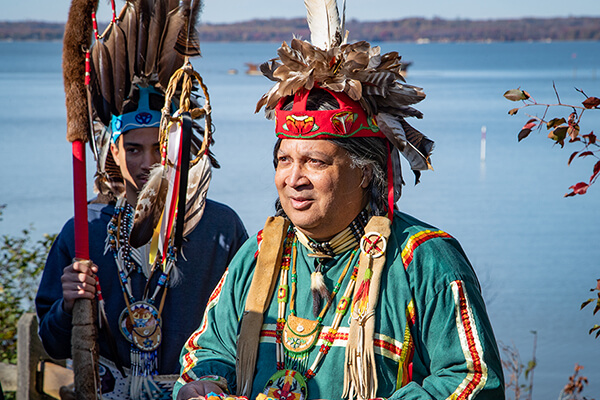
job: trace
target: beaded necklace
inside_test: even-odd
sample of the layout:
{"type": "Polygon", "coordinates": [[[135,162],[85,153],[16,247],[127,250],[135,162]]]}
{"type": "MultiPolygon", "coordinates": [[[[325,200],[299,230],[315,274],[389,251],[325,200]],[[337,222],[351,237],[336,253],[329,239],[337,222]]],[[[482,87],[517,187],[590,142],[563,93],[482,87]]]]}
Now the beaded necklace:
{"type": "Polygon", "coordinates": [[[318,317],[321,304],[328,301],[331,297],[331,295],[326,287],[322,273],[325,270],[324,261],[355,247],[359,243],[364,232],[364,229],[368,221],[369,213],[366,207],[357,216],[347,227],[328,241],[319,242],[309,238],[303,233],[296,228],[296,235],[301,244],[309,251],[308,256],[315,259],[314,272],[311,273],[311,290],[313,298],[313,316],[318,317]]]}
{"type": "MultiPolygon", "coordinates": [[[[119,326],[122,334],[128,341],[132,343],[130,353],[132,376],[132,385],[140,385],[145,377],[156,374],[158,370],[158,363],[157,350],[162,340],[162,321],[161,316],[166,297],[170,268],[164,269],[159,277],[154,292],[149,297],[149,281],[157,270],[158,262],[152,266],[148,265],[148,257],[144,257],[144,252],[132,248],[129,243],[129,236],[133,223],[134,208],[126,202],[125,197],[120,197],[117,202],[110,222],[107,227],[107,238],[105,252],[112,251],[118,271],[121,286],[126,306],[119,318],[119,326]],[[146,275],[147,280],[142,299],[137,302],[133,295],[131,283],[131,275],[136,272],[146,275]],[[157,308],[157,300],[162,290],[162,295],[157,308]]],[[[167,260],[175,261],[176,251],[172,246],[168,248],[167,260]]]]}
{"type": "Polygon", "coordinates": [[[291,228],[286,239],[283,254],[277,299],[278,303],[278,313],[276,329],[276,348],[277,372],[270,378],[265,387],[264,393],[270,397],[277,399],[283,399],[287,391],[280,388],[295,387],[300,400],[307,399],[307,390],[306,381],[314,377],[322,360],[328,353],[333,343],[342,320],[346,314],[350,305],[350,297],[354,289],[358,272],[358,264],[357,259],[358,245],[354,249],[336,284],[328,301],[315,321],[303,319],[296,316],[295,301],[297,278],[296,266],[297,262],[297,240],[291,228]],[[355,264],[350,280],[337,305],[333,322],[325,336],[313,363],[308,368],[308,356],[318,340],[322,329],[322,321],[340,288],[344,279],[352,264],[355,264]],[[290,313],[286,320],[285,315],[289,294],[290,313]],[[291,294],[287,292],[291,286],[291,294]],[[288,286],[288,277],[290,282],[288,286]]]}

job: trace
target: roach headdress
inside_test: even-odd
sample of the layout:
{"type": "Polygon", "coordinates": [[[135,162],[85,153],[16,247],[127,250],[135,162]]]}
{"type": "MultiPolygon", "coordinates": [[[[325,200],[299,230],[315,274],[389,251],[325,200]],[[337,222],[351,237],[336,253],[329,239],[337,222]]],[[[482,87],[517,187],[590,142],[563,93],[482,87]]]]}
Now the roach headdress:
{"type": "Polygon", "coordinates": [[[400,167],[400,153],[408,160],[418,183],[421,170],[432,169],[429,159],[433,146],[433,142],[406,122],[405,118],[410,117],[422,118],[422,113],[411,106],[426,98],[421,88],[407,84],[401,72],[402,63],[397,51],[380,55],[380,47],[373,47],[366,41],[347,43],[347,35],[344,31],[344,17],[340,18],[335,0],[305,0],[312,43],[294,37],[289,46],[285,41],[277,52],[279,57],[260,65],[264,76],[277,83],[257,102],[256,113],[264,106],[268,119],[276,118],[276,133],[279,138],[312,139],[366,137],[380,137],[389,140],[389,149],[388,174],[390,191],[393,187],[393,204],[399,199],[403,182],[400,167]],[[333,96],[339,105],[339,109],[314,111],[306,109],[306,101],[314,89],[321,89],[333,96]],[[282,108],[293,100],[293,106],[289,111],[282,108]]]}

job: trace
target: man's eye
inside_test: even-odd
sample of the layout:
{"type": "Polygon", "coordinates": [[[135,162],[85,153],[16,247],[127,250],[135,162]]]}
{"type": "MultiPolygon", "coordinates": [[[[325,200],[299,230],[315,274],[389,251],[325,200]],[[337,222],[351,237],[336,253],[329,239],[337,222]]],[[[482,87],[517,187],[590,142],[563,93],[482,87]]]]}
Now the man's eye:
{"type": "Polygon", "coordinates": [[[278,159],[278,163],[284,163],[289,161],[289,158],[286,156],[279,156],[278,159]]]}
{"type": "Polygon", "coordinates": [[[323,160],[315,159],[312,158],[308,160],[309,163],[316,166],[320,166],[325,165],[325,162],[321,161],[323,160]]]}

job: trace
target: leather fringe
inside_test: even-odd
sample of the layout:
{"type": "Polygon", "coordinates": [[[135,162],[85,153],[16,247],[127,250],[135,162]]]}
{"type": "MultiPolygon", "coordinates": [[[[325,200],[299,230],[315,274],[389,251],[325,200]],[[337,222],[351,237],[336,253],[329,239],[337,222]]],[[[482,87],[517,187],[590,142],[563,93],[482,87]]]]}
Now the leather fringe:
{"type": "MultiPolygon", "coordinates": [[[[369,288],[367,310],[360,315],[353,309],[349,332],[348,343],[346,348],[344,374],[344,389],[342,397],[351,399],[356,396],[360,399],[375,399],[378,386],[374,349],[375,311],[379,297],[381,276],[385,265],[386,258],[385,253],[377,258],[372,258],[364,252],[361,245],[358,278],[354,293],[355,297],[365,277],[365,272],[369,266],[373,269],[369,288]]],[[[371,218],[365,229],[365,235],[375,232],[388,239],[391,231],[391,221],[386,217],[375,217],[371,218]]]]}

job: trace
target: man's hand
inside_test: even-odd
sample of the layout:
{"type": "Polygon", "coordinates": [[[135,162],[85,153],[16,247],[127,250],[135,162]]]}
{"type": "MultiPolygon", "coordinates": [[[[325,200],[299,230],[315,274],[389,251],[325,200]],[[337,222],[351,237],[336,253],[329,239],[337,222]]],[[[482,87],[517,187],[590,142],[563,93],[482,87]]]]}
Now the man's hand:
{"type": "Polygon", "coordinates": [[[75,261],[74,263],[64,268],[62,277],[61,278],[63,294],[63,307],[64,311],[70,314],[73,308],[75,300],[81,298],[94,299],[96,292],[96,285],[95,274],[99,268],[93,263],[85,261],[75,261]]]}
{"type": "Polygon", "coordinates": [[[223,390],[215,383],[212,381],[206,380],[204,381],[196,381],[190,382],[183,386],[179,391],[177,396],[177,400],[205,399],[206,394],[213,392],[217,394],[223,393],[223,390]]]}

